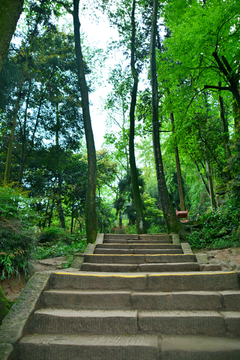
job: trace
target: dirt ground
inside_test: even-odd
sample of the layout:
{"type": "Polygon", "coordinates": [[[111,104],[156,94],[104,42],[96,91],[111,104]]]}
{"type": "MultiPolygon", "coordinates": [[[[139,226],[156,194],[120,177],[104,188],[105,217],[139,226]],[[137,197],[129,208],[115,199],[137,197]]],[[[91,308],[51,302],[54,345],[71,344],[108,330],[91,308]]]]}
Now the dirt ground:
{"type": "MultiPolygon", "coordinates": [[[[210,263],[220,264],[222,266],[222,270],[227,271],[235,270],[240,272],[240,247],[230,248],[222,250],[199,250],[195,253],[202,253],[206,255],[210,263]]],[[[27,285],[27,281],[24,275],[20,273],[20,276],[14,277],[1,281],[1,285],[6,296],[10,301],[15,301],[24,287],[27,285]]],[[[32,265],[32,272],[43,271],[53,271],[57,270],[62,269],[62,264],[66,263],[67,259],[64,257],[55,258],[35,261],[32,265]]],[[[69,268],[71,269],[66,269],[63,271],[76,271],[76,269],[69,268]]]]}

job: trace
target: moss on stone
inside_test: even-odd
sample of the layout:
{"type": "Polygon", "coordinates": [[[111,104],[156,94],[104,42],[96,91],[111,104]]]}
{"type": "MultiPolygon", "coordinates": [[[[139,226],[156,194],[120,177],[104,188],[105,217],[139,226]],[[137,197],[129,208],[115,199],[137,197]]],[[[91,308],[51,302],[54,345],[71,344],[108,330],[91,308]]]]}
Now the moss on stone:
{"type": "Polygon", "coordinates": [[[0,324],[1,324],[3,319],[9,312],[11,306],[10,305],[10,304],[5,296],[5,295],[2,289],[1,284],[0,286],[0,324]]]}

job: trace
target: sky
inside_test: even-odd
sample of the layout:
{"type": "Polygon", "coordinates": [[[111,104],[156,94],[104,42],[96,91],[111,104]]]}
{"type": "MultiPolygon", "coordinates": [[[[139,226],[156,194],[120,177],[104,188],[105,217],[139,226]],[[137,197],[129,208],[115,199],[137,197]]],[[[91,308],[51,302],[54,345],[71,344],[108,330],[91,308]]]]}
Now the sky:
{"type": "MultiPolygon", "coordinates": [[[[91,117],[96,149],[99,150],[104,140],[103,138],[106,130],[106,125],[107,113],[104,109],[104,100],[109,92],[111,91],[111,86],[107,82],[107,76],[110,69],[118,62],[121,57],[121,53],[114,52],[110,58],[108,58],[103,69],[101,71],[101,87],[97,86],[93,92],[89,94],[90,103],[91,103],[90,109],[90,113],[91,117]]],[[[84,13],[84,17],[80,12],[81,31],[85,34],[87,42],[92,46],[106,50],[107,50],[107,43],[118,38],[118,34],[116,29],[111,28],[107,17],[103,15],[99,12],[99,19],[97,24],[95,17],[94,19],[90,14],[84,13]]]]}

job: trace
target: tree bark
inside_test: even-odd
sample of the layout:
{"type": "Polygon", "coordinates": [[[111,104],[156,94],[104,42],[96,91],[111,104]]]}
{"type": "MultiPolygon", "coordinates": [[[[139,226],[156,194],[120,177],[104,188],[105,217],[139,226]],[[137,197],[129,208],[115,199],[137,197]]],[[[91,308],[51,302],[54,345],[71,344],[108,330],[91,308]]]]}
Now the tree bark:
{"type": "Polygon", "coordinates": [[[65,218],[63,209],[62,204],[62,173],[60,157],[61,157],[59,141],[60,122],[59,119],[59,105],[57,101],[56,106],[56,153],[56,157],[57,167],[56,171],[58,180],[57,191],[56,199],[57,205],[57,209],[58,211],[61,228],[65,229],[66,228],[65,223],[65,218]]]}
{"type": "Polygon", "coordinates": [[[96,239],[97,233],[97,225],[96,202],[96,188],[97,178],[96,155],[95,145],[91,123],[89,104],[88,91],[84,70],[84,64],[81,45],[80,28],[80,23],[78,14],[79,12],[79,0],[73,0],[74,9],[73,11],[74,29],[75,47],[77,66],[79,83],[82,101],[82,106],[84,123],[86,143],[87,143],[88,163],[88,184],[86,196],[85,218],[86,224],[86,234],[88,243],[94,243],[96,239]]]}
{"type": "Polygon", "coordinates": [[[144,216],[143,209],[142,201],[139,189],[139,185],[137,169],[136,165],[134,148],[135,118],[135,110],[137,93],[138,85],[138,73],[135,66],[135,61],[136,56],[135,51],[135,34],[136,30],[135,25],[135,10],[136,2],[137,1],[133,0],[132,6],[131,21],[132,28],[131,45],[131,68],[133,79],[133,86],[131,95],[130,114],[130,124],[129,147],[129,155],[130,165],[131,179],[133,194],[134,203],[136,214],[137,234],[146,233],[146,229],[144,216]]]}
{"type": "Polygon", "coordinates": [[[4,183],[7,184],[9,183],[10,177],[10,171],[12,156],[13,146],[14,136],[17,120],[18,113],[20,105],[20,101],[22,96],[22,87],[23,83],[20,84],[20,88],[18,94],[18,95],[13,113],[13,117],[12,122],[11,131],[9,139],[9,142],[7,156],[5,168],[4,179],[4,183]]]}
{"type": "Polygon", "coordinates": [[[178,219],[175,211],[170,200],[166,184],[163,166],[162,158],[159,135],[158,107],[158,87],[156,67],[156,56],[155,52],[156,34],[157,20],[158,4],[158,0],[153,0],[153,7],[152,20],[151,31],[150,54],[150,67],[151,75],[152,97],[152,125],[153,147],[155,161],[157,180],[159,197],[161,206],[166,224],[168,233],[175,232],[181,234],[183,237],[185,234],[182,225],[178,219]]]}
{"type": "Polygon", "coordinates": [[[225,118],[224,104],[222,96],[219,93],[219,98],[220,112],[220,116],[222,124],[223,133],[223,137],[226,151],[227,157],[230,158],[231,157],[231,153],[229,145],[229,134],[228,123],[226,117],[225,118]]]}
{"type": "Polygon", "coordinates": [[[15,31],[18,20],[22,12],[24,0],[0,0],[0,10],[1,8],[0,15],[0,72],[1,72],[4,60],[6,55],[9,48],[10,42],[15,31]]]}
{"type": "Polygon", "coordinates": [[[212,85],[205,85],[203,88],[208,89],[227,90],[231,91],[233,95],[233,106],[235,109],[235,125],[236,129],[239,126],[240,122],[240,101],[239,80],[239,75],[234,73],[234,72],[226,58],[223,55],[220,59],[217,53],[213,51],[212,55],[217,63],[218,67],[218,68],[222,74],[223,74],[229,85],[230,86],[221,87],[220,85],[216,86],[212,85]]]}
{"type": "MultiPolygon", "coordinates": [[[[185,211],[186,210],[184,198],[184,194],[182,180],[181,169],[179,157],[178,147],[176,143],[175,144],[175,156],[177,172],[178,188],[179,192],[180,204],[181,211],[185,211]]],[[[172,126],[172,131],[174,135],[174,116],[172,112],[171,111],[170,115],[172,126]]]]}
{"type": "Polygon", "coordinates": [[[212,211],[215,211],[217,207],[216,201],[213,188],[213,183],[212,179],[211,166],[209,161],[207,158],[206,163],[206,173],[208,181],[209,193],[211,204],[212,211]]]}

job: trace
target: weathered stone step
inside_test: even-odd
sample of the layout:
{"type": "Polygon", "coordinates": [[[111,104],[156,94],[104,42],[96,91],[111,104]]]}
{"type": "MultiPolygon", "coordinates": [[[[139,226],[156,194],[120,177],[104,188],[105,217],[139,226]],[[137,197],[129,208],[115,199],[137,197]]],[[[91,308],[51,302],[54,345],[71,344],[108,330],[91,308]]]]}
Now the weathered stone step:
{"type": "Polygon", "coordinates": [[[200,270],[199,264],[195,262],[169,263],[164,263],[132,264],[123,264],[117,263],[113,264],[109,263],[103,264],[105,263],[90,263],[86,262],[82,264],[81,269],[82,271],[99,272],[177,272],[196,271],[200,270]]]}
{"type": "Polygon", "coordinates": [[[231,360],[240,360],[240,340],[236,339],[200,336],[164,336],[160,341],[161,353],[160,359],[163,360],[231,360]]]}
{"type": "Polygon", "coordinates": [[[141,254],[88,254],[84,256],[84,263],[93,263],[116,264],[118,263],[123,264],[133,264],[154,263],[172,263],[195,262],[196,258],[194,254],[159,254],[151,255],[145,254],[147,255],[141,254]]]}
{"type": "Polygon", "coordinates": [[[142,249],[141,248],[135,249],[123,249],[105,248],[96,248],[94,253],[97,254],[181,254],[184,252],[180,249],[146,249],[148,248],[142,249]]]}
{"type": "Polygon", "coordinates": [[[115,239],[104,239],[104,240],[103,244],[107,243],[111,243],[113,244],[115,243],[120,244],[118,243],[125,244],[144,244],[148,243],[153,244],[171,244],[172,242],[172,240],[171,239],[163,238],[158,240],[150,239],[144,239],[140,240],[136,239],[123,239],[117,238],[115,239]]]}
{"type": "Polygon", "coordinates": [[[146,243],[139,244],[135,243],[130,244],[126,244],[112,243],[114,244],[108,243],[104,243],[102,244],[97,244],[96,247],[97,249],[102,248],[106,248],[125,249],[145,249],[143,248],[152,249],[182,249],[181,245],[179,245],[168,243],[167,244],[161,243],[158,244],[146,243]]]}
{"type": "Polygon", "coordinates": [[[34,333],[43,334],[47,333],[54,334],[104,334],[113,335],[136,334],[138,333],[137,315],[137,310],[80,310],[58,309],[42,309],[35,312],[29,328],[29,333],[34,333]]]}
{"type": "Polygon", "coordinates": [[[47,335],[30,335],[22,339],[19,345],[19,360],[102,360],[147,360],[158,360],[159,351],[158,344],[158,340],[157,336],[142,335],[128,336],[110,336],[84,335],[80,336],[62,335],[47,335]]]}
{"type": "Polygon", "coordinates": [[[240,312],[228,312],[206,311],[139,311],[138,316],[139,320],[138,324],[140,332],[148,333],[174,335],[198,335],[221,336],[232,336],[238,338],[240,335],[240,312]]]}
{"type": "Polygon", "coordinates": [[[196,311],[183,311],[179,310],[165,311],[159,311],[115,310],[93,310],[46,309],[42,309],[35,312],[31,321],[29,328],[29,333],[47,334],[74,334],[78,335],[82,334],[113,335],[136,334],[157,334],[180,335],[199,335],[224,336],[232,336],[236,337],[240,336],[240,312],[196,311]]]}
{"type": "Polygon", "coordinates": [[[50,283],[50,287],[53,289],[71,289],[94,290],[115,290],[150,291],[211,291],[234,290],[239,290],[238,276],[236,272],[232,271],[233,272],[205,272],[167,273],[142,274],[122,273],[117,274],[111,273],[89,273],[79,272],[78,274],[72,273],[57,272],[51,274],[50,283]]]}
{"type": "Polygon", "coordinates": [[[42,306],[49,307],[75,309],[126,309],[149,310],[197,310],[240,311],[240,291],[224,291],[220,292],[200,291],[172,292],[143,292],[121,291],[108,291],[86,290],[47,290],[43,295],[42,306]]]}
{"type": "Polygon", "coordinates": [[[104,240],[114,240],[118,239],[125,240],[160,240],[164,239],[171,240],[172,238],[172,236],[168,234],[164,233],[160,234],[139,234],[141,235],[135,234],[104,234],[104,240]]]}

